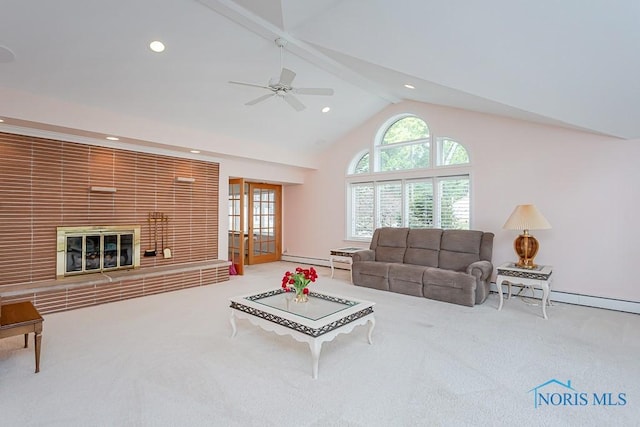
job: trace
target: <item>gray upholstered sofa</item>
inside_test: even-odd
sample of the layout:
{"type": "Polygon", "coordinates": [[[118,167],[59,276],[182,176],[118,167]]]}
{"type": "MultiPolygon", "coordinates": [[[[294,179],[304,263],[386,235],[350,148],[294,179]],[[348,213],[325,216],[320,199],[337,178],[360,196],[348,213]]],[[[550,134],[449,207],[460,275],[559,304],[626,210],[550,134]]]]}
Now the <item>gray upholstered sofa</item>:
{"type": "Polygon", "coordinates": [[[386,227],[375,230],[369,249],[356,252],[353,256],[352,274],[355,285],[428,298],[468,306],[483,303],[488,295],[493,266],[491,262],[494,234],[475,230],[451,230],[395,228],[386,227]]]}

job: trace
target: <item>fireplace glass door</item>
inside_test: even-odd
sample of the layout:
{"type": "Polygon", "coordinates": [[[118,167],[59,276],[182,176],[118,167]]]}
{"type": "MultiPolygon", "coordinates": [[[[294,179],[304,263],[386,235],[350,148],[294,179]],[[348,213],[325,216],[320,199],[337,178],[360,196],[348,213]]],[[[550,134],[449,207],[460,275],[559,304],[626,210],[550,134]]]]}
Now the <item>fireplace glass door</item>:
{"type": "Polygon", "coordinates": [[[135,235],[135,229],[119,232],[101,232],[103,231],[65,233],[65,264],[64,275],[70,275],[128,268],[134,267],[135,235]]]}

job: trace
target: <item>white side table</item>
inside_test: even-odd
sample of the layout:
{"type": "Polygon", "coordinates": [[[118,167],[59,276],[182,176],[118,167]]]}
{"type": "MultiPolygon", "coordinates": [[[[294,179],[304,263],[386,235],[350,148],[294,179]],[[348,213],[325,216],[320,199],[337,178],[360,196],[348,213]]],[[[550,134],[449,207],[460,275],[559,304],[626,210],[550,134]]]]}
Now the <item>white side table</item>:
{"type": "Polygon", "coordinates": [[[334,262],[344,263],[349,265],[351,283],[353,284],[351,267],[353,263],[352,258],[354,253],[364,249],[365,248],[347,247],[345,248],[331,249],[330,254],[329,261],[331,269],[331,278],[335,277],[334,276],[334,262]]]}
{"type": "Polygon", "coordinates": [[[533,269],[527,269],[519,268],[513,263],[505,263],[497,268],[496,284],[499,296],[499,301],[498,311],[502,309],[503,304],[502,285],[506,282],[508,286],[508,294],[507,299],[511,298],[511,288],[512,284],[521,284],[528,287],[541,289],[543,293],[541,302],[543,318],[548,319],[546,311],[546,307],[550,304],[549,298],[553,267],[546,265],[540,265],[533,269]]]}

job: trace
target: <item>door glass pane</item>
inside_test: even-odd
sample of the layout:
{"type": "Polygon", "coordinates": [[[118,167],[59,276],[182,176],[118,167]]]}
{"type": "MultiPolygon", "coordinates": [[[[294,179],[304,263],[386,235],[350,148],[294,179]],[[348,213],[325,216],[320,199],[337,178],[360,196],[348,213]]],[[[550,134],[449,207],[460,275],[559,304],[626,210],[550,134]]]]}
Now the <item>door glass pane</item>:
{"type": "Polygon", "coordinates": [[[265,255],[275,253],[275,227],[276,197],[275,190],[262,188],[256,188],[253,192],[253,210],[254,214],[253,221],[254,245],[253,252],[254,256],[265,255]]]}

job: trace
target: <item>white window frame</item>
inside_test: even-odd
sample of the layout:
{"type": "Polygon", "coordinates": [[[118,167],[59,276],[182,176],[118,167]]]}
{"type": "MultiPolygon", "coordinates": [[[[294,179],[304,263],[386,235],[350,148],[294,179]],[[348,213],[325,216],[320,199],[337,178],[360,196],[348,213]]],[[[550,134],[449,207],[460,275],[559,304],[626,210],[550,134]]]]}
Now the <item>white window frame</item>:
{"type": "Polygon", "coordinates": [[[429,145],[429,166],[425,168],[380,172],[375,171],[379,166],[378,151],[381,141],[389,127],[403,118],[413,116],[409,114],[403,114],[387,120],[380,128],[372,145],[369,149],[358,152],[351,161],[345,179],[346,211],[346,225],[345,235],[347,241],[370,241],[371,236],[353,236],[354,229],[352,184],[372,184],[374,197],[373,203],[374,221],[373,230],[380,227],[379,206],[379,200],[377,200],[377,186],[385,182],[400,181],[402,194],[401,209],[402,227],[408,226],[409,217],[407,191],[407,183],[419,181],[431,181],[432,185],[434,205],[433,218],[433,228],[439,228],[441,219],[439,185],[440,180],[455,177],[466,177],[469,181],[469,229],[473,223],[473,188],[471,154],[466,146],[454,138],[435,135],[427,124],[430,134],[428,139],[429,145]],[[442,138],[458,142],[467,152],[470,163],[450,165],[439,165],[441,143],[442,138]],[[369,153],[369,173],[352,173],[362,156],[369,153]]]}

